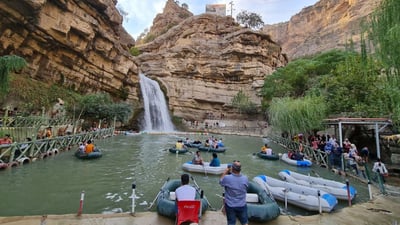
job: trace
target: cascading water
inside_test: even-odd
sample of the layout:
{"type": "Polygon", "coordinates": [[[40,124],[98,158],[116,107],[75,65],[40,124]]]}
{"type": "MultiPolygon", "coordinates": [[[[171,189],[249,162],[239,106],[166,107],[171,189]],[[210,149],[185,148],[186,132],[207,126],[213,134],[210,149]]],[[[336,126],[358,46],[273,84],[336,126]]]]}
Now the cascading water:
{"type": "Polygon", "coordinates": [[[161,90],[157,82],[148,78],[144,75],[140,73],[140,85],[143,98],[144,106],[144,130],[152,132],[156,131],[159,132],[170,132],[174,131],[174,125],[172,124],[168,109],[163,92],[161,90]]]}

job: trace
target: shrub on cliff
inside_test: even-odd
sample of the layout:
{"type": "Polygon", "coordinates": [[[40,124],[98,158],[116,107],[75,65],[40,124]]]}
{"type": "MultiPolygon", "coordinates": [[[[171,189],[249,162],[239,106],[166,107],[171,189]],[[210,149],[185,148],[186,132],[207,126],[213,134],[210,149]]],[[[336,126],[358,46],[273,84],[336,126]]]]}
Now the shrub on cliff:
{"type": "Polygon", "coordinates": [[[79,100],[75,109],[79,113],[79,117],[83,118],[87,121],[92,122],[98,122],[100,119],[104,122],[111,122],[115,119],[119,122],[125,123],[128,120],[132,113],[132,106],[125,103],[119,102],[113,102],[110,95],[107,93],[96,93],[92,94],[86,95],[79,100]]]}
{"type": "Polygon", "coordinates": [[[239,113],[254,114],[255,114],[258,112],[256,104],[251,101],[249,97],[242,91],[244,90],[240,90],[234,97],[232,100],[231,105],[239,111],[239,113]]]}
{"type": "Polygon", "coordinates": [[[264,23],[262,20],[261,16],[255,13],[249,12],[245,10],[237,14],[236,19],[238,22],[248,28],[254,29],[258,29],[263,27],[264,23]]]}
{"type": "Polygon", "coordinates": [[[133,56],[137,56],[141,54],[141,53],[139,49],[135,47],[131,47],[130,50],[131,55],[133,56]]]}
{"type": "Polygon", "coordinates": [[[27,63],[26,63],[25,59],[15,55],[8,55],[4,56],[1,56],[0,59],[0,98],[2,98],[8,93],[9,87],[9,76],[10,72],[14,71],[19,70],[25,67],[27,63]]]}

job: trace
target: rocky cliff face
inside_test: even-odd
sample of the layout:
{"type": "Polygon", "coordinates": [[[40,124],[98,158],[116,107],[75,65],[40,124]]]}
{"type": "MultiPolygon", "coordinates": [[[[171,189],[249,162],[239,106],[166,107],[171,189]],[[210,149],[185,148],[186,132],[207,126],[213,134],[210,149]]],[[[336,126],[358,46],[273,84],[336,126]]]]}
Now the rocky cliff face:
{"type": "Polygon", "coordinates": [[[232,118],[241,116],[228,105],[241,89],[257,105],[261,105],[261,97],[259,92],[264,83],[265,76],[269,75],[278,67],[284,66],[287,62],[286,58],[281,52],[281,47],[271,40],[269,35],[245,29],[236,24],[231,17],[224,17],[208,14],[190,17],[146,45],[139,46],[142,54],[136,58],[140,71],[149,77],[158,80],[164,89],[169,101],[169,106],[174,115],[190,120],[200,120],[223,114],[232,118]]]}
{"type": "Polygon", "coordinates": [[[129,93],[128,99],[137,99],[137,90],[138,85],[137,74],[137,68],[129,51],[129,47],[135,44],[134,40],[128,35],[122,27],[122,18],[115,7],[116,0],[19,0],[17,1],[0,1],[0,13],[1,17],[0,26],[0,55],[13,54],[19,55],[27,60],[29,65],[26,71],[32,78],[75,88],[77,90],[89,92],[105,91],[117,96],[129,93]]]}
{"type": "Polygon", "coordinates": [[[290,21],[273,25],[268,25],[264,27],[263,32],[271,35],[272,39],[282,46],[283,52],[287,54],[290,60],[303,56],[311,55],[320,52],[326,51],[332,49],[344,49],[351,39],[355,45],[356,49],[359,48],[360,34],[360,22],[378,6],[380,0],[321,0],[314,5],[306,8],[299,13],[291,17],[290,21]]]}
{"type": "Polygon", "coordinates": [[[154,18],[153,23],[150,29],[149,34],[149,35],[158,36],[166,32],[172,27],[177,25],[181,22],[190,17],[194,15],[187,8],[180,6],[173,0],[167,0],[166,4],[162,13],[159,14],[154,18]]]}

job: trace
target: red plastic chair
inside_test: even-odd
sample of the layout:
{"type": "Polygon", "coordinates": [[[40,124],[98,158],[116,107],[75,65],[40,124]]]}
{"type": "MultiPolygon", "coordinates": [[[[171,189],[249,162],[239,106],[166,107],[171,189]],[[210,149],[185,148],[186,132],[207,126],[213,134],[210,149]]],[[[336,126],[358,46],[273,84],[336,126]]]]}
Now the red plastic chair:
{"type": "Polygon", "coordinates": [[[201,204],[200,200],[185,200],[183,201],[179,201],[177,202],[177,206],[178,210],[176,218],[176,225],[180,225],[183,223],[199,223],[199,216],[201,204]]]}

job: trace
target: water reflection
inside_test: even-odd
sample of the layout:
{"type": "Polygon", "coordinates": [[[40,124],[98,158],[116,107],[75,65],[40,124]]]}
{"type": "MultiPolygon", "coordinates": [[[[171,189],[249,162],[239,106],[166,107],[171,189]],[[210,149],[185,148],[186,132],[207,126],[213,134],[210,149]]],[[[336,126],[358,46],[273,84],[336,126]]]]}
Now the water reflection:
{"type": "MultiPolygon", "coordinates": [[[[181,164],[192,159],[192,154],[180,155],[169,153],[168,148],[172,146],[177,139],[183,139],[187,136],[179,135],[148,135],[144,134],[136,136],[118,136],[94,142],[104,152],[103,157],[95,160],[82,161],[75,158],[72,151],[64,152],[50,158],[7,170],[0,171],[2,200],[0,202],[0,216],[55,214],[63,214],[76,213],[79,207],[80,192],[85,190],[85,197],[83,213],[130,212],[131,203],[132,183],[136,184],[136,212],[147,211],[147,207],[154,199],[160,188],[168,177],[172,179],[179,178],[182,173],[181,164]]],[[[240,136],[215,135],[222,138],[228,148],[227,152],[219,155],[221,163],[228,163],[238,159],[242,162],[242,170],[251,180],[255,175],[264,174],[278,179],[278,172],[283,169],[288,169],[306,174],[315,175],[315,174],[344,182],[344,178],[334,174],[325,169],[315,166],[308,168],[297,168],[280,161],[268,161],[259,158],[253,154],[259,150],[263,143],[261,138],[240,136]]],[[[199,173],[192,176],[204,191],[214,209],[221,207],[221,200],[217,195],[222,194],[222,189],[218,184],[219,176],[199,173]]],[[[358,183],[354,180],[350,180],[351,184],[356,187],[359,193],[354,203],[365,201],[369,198],[366,185],[358,183]]],[[[307,215],[308,213],[297,208],[289,207],[289,213],[307,215]]],[[[285,152],[282,148],[271,143],[271,146],[276,153],[285,152]]],[[[205,140],[208,136],[196,135],[188,136],[193,139],[205,140]]],[[[203,152],[202,156],[208,162],[211,158],[211,153],[203,152]]],[[[346,202],[340,202],[339,208],[346,206],[346,202]]],[[[284,203],[278,203],[283,207],[284,203]]]]}

